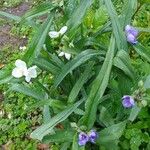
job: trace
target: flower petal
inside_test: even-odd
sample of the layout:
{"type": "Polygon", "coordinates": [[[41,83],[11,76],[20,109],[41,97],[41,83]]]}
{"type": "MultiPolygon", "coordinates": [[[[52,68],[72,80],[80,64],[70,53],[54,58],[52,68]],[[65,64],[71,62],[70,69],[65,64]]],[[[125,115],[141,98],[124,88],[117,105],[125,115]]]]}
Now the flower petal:
{"type": "Polygon", "coordinates": [[[67,31],[67,26],[64,26],[60,29],[59,33],[62,35],[67,31]]]}
{"type": "Polygon", "coordinates": [[[63,56],[66,54],[64,52],[60,52],[58,56],[62,57],[63,56]]]}
{"type": "Polygon", "coordinates": [[[26,82],[30,82],[31,78],[30,76],[25,76],[25,78],[26,82]]]}
{"type": "Polygon", "coordinates": [[[59,36],[59,32],[55,31],[50,31],[49,34],[50,37],[53,38],[58,38],[59,36]]]}
{"type": "Polygon", "coordinates": [[[28,68],[28,72],[27,70],[28,74],[25,76],[29,77],[28,76],[31,78],[36,78],[37,77],[37,73],[36,68],[38,67],[34,66],[31,66],[33,67],[28,68]]]}
{"type": "Polygon", "coordinates": [[[71,56],[71,54],[67,53],[65,53],[65,58],[68,60],[70,60],[71,56]]]}
{"type": "Polygon", "coordinates": [[[20,68],[16,67],[17,68],[14,68],[12,72],[12,76],[16,77],[14,78],[19,78],[23,76],[23,72],[20,68]]]}
{"type": "Polygon", "coordinates": [[[15,63],[16,67],[24,69],[25,68],[27,68],[26,63],[23,61],[19,59],[18,60],[17,59],[15,63]]]}

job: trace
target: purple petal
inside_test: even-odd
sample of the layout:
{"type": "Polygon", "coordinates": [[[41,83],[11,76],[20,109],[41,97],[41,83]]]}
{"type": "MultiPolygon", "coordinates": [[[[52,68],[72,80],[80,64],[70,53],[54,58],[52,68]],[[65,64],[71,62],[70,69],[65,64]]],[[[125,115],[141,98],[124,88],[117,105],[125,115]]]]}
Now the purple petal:
{"type": "Polygon", "coordinates": [[[128,34],[127,37],[127,41],[131,43],[132,44],[136,44],[137,42],[137,40],[135,36],[131,34],[128,34]]]}
{"type": "Polygon", "coordinates": [[[129,25],[128,24],[125,28],[126,35],[131,34],[135,37],[137,37],[139,32],[138,31],[137,29],[129,25]]]}
{"type": "Polygon", "coordinates": [[[134,99],[130,96],[129,95],[125,95],[124,97],[123,95],[122,101],[123,99],[122,103],[123,107],[128,108],[130,108],[134,106],[135,104],[134,99]]]}
{"type": "Polygon", "coordinates": [[[84,145],[88,142],[89,138],[87,134],[83,132],[81,132],[78,137],[78,143],[80,146],[84,145]]]}
{"type": "Polygon", "coordinates": [[[98,135],[96,131],[92,130],[91,130],[88,135],[89,135],[89,141],[93,143],[95,143],[97,138],[98,138],[98,135]]]}

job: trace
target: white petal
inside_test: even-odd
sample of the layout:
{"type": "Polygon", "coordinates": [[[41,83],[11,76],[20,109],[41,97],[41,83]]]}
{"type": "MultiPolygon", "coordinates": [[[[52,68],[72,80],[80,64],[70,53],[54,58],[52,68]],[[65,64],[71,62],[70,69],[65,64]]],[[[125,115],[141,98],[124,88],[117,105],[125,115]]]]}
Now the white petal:
{"type": "Polygon", "coordinates": [[[64,52],[60,52],[58,56],[62,57],[63,56],[66,54],[64,52]]]}
{"type": "Polygon", "coordinates": [[[59,32],[62,36],[67,30],[67,26],[65,26],[61,28],[59,32]]]}
{"type": "Polygon", "coordinates": [[[15,63],[16,67],[24,69],[24,68],[28,68],[26,67],[26,63],[23,61],[19,59],[18,60],[17,59],[15,63]]]}
{"type": "Polygon", "coordinates": [[[50,37],[53,38],[58,38],[59,36],[59,32],[54,31],[50,31],[49,34],[50,37]]]}
{"type": "Polygon", "coordinates": [[[65,58],[68,60],[70,60],[71,56],[71,54],[67,53],[65,53],[65,58]]]}
{"type": "Polygon", "coordinates": [[[37,77],[37,73],[36,68],[38,67],[35,66],[31,66],[33,67],[28,68],[28,75],[26,75],[32,78],[36,78],[37,77]]]}
{"type": "Polygon", "coordinates": [[[30,76],[26,76],[25,78],[26,82],[30,82],[31,78],[30,76]]]}
{"type": "Polygon", "coordinates": [[[23,71],[19,68],[15,67],[17,68],[14,68],[12,72],[12,76],[16,77],[14,78],[19,78],[23,76],[23,71]]]}

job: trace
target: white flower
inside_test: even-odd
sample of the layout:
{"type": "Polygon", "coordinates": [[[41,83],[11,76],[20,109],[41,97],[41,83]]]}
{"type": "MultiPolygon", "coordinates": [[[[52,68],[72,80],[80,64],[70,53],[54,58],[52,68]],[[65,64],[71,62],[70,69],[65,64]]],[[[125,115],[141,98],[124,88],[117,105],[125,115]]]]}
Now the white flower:
{"type": "Polygon", "coordinates": [[[71,56],[71,54],[63,52],[60,52],[58,56],[63,57],[61,56],[66,56],[64,57],[68,60],[70,60],[71,56]]]}
{"type": "Polygon", "coordinates": [[[10,119],[12,118],[12,116],[10,112],[7,117],[10,119]]]}
{"type": "Polygon", "coordinates": [[[26,46],[20,46],[19,49],[23,51],[26,50],[26,46]]]}
{"type": "Polygon", "coordinates": [[[51,31],[49,32],[49,36],[52,38],[57,38],[62,35],[67,31],[67,26],[63,26],[60,30],[61,31],[56,32],[58,31],[51,31]]]}
{"type": "Polygon", "coordinates": [[[50,31],[49,34],[50,37],[53,38],[58,38],[59,36],[59,32],[55,31],[50,31]]]}
{"type": "Polygon", "coordinates": [[[67,26],[64,26],[60,29],[59,34],[62,35],[67,31],[67,26]]]}
{"type": "Polygon", "coordinates": [[[29,68],[27,68],[26,63],[23,61],[18,59],[18,61],[17,59],[15,63],[16,67],[15,67],[12,72],[12,76],[14,76],[16,78],[20,78],[24,76],[25,76],[25,78],[26,82],[30,82],[31,78],[36,78],[37,77],[36,66],[33,66],[29,68]]]}
{"type": "Polygon", "coordinates": [[[24,76],[27,71],[27,67],[25,62],[21,60],[17,59],[19,60],[16,60],[15,65],[16,66],[13,70],[12,72],[12,76],[16,77],[14,78],[19,78],[24,76]]]}
{"type": "Polygon", "coordinates": [[[26,82],[30,82],[31,78],[36,78],[37,76],[36,68],[38,67],[34,66],[31,66],[33,67],[28,68],[27,72],[25,74],[25,78],[26,82]]]}

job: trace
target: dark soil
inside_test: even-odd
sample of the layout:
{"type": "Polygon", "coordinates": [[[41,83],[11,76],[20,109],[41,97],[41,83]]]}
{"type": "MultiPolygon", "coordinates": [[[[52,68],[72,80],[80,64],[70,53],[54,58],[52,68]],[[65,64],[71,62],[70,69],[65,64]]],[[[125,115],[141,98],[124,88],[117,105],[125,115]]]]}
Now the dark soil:
{"type": "MultiPolygon", "coordinates": [[[[10,22],[8,22],[6,23],[1,26],[0,27],[0,48],[1,50],[4,46],[11,45],[13,46],[11,47],[18,46],[23,46],[27,44],[27,39],[25,38],[15,37],[17,36],[12,35],[10,31],[11,31],[12,26],[8,23],[10,22]]],[[[19,5],[20,6],[9,8],[3,8],[0,10],[7,12],[18,16],[22,16],[28,9],[29,11],[30,5],[31,4],[24,2],[19,5]]]]}

